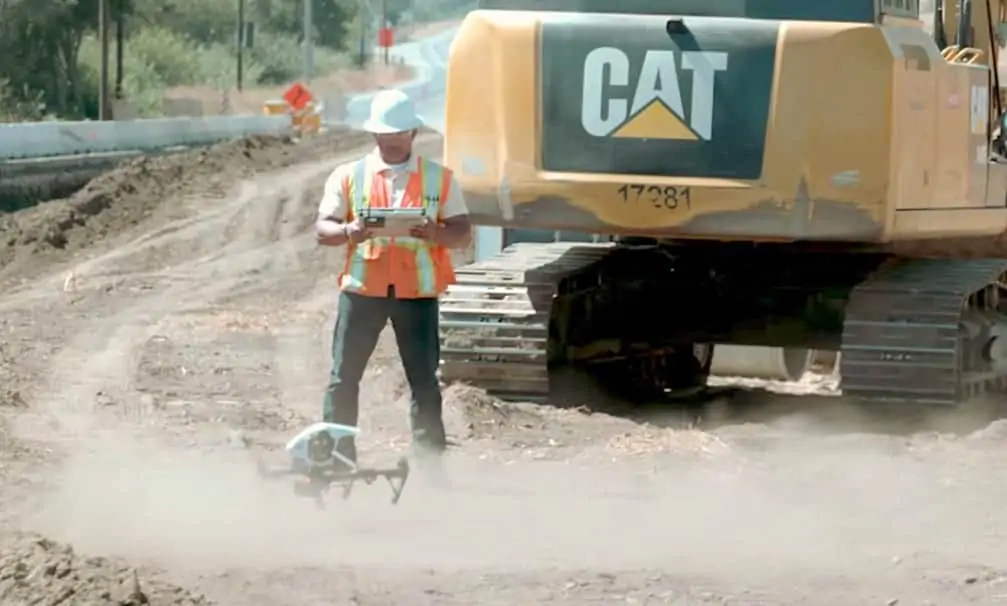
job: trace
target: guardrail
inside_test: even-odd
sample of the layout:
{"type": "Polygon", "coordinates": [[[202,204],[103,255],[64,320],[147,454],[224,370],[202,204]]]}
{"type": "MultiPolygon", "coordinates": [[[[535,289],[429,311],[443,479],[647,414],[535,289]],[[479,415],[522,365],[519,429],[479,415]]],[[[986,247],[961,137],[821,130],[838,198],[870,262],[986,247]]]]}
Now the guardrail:
{"type": "Polygon", "coordinates": [[[153,152],[167,148],[200,146],[256,134],[289,134],[293,129],[291,117],[282,115],[255,115],[251,116],[228,116],[197,118],[174,118],[121,121],[104,121],[54,122],[0,124],[0,161],[132,151],[153,152]]]}

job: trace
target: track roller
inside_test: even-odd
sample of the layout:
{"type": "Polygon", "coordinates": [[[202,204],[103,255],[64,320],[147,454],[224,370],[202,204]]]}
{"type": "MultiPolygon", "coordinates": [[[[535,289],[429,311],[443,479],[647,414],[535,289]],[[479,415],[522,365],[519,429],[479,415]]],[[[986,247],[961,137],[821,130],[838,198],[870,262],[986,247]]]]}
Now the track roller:
{"type": "Polygon", "coordinates": [[[522,401],[546,401],[550,393],[549,365],[559,353],[550,337],[556,334],[556,327],[550,324],[554,299],[561,289],[571,284],[578,273],[607,255],[614,244],[562,243],[514,244],[497,256],[457,269],[457,284],[451,286],[441,301],[440,323],[441,337],[441,379],[446,382],[464,382],[476,385],[503,399],[522,401]]]}
{"type": "Polygon", "coordinates": [[[885,265],[853,289],[846,311],[840,361],[841,389],[845,395],[872,400],[902,401],[926,404],[953,405],[992,392],[1004,390],[1007,374],[1007,361],[1000,353],[1000,336],[1007,336],[1007,318],[1003,313],[1007,283],[1007,259],[975,260],[929,259],[925,260],[896,260],[885,265]]]}

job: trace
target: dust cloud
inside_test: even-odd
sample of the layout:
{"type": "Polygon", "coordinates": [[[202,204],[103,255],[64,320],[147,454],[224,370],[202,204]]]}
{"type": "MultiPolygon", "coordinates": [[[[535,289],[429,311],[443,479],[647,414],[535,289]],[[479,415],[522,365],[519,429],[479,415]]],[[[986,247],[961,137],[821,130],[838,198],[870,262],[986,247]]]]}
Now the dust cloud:
{"type": "Polygon", "coordinates": [[[317,511],[310,501],[293,497],[288,482],[264,482],[255,476],[251,455],[239,450],[193,451],[115,439],[103,440],[100,449],[67,460],[31,525],[86,550],[169,563],[174,567],[208,571],[244,567],[352,566],[456,568],[579,567],[605,570],[659,568],[697,575],[728,566],[736,577],[762,578],[769,573],[862,574],[890,566],[893,559],[940,548],[941,557],[974,555],[995,549],[994,542],[956,542],[987,510],[967,497],[947,484],[953,471],[915,456],[912,441],[854,435],[826,441],[795,433],[790,438],[756,446],[727,436],[728,452],[712,459],[653,462],[611,459],[603,465],[519,460],[503,466],[450,455],[445,463],[446,487],[417,470],[397,507],[389,504],[390,490],[382,483],[358,486],[348,502],[330,494],[328,511],[317,511]]]}

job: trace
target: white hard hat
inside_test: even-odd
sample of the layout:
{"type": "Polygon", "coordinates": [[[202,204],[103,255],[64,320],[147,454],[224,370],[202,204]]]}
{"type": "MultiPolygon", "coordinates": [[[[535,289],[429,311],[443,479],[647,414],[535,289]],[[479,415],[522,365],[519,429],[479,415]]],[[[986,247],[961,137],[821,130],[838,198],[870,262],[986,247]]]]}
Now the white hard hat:
{"type": "Polygon", "coordinates": [[[388,134],[414,130],[424,125],[424,121],[417,115],[413,102],[405,92],[397,90],[383,90],[374,95],[371,105],[369,118],[363,124],[364,130],[377,134],[388,134]]]}

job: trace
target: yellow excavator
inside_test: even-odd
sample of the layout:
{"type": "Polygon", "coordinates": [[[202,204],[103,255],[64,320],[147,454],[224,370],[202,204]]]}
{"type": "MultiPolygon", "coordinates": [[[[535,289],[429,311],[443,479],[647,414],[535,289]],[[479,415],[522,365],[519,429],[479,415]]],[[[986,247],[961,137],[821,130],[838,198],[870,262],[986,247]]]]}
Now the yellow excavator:
{"type": "Polygon", "coordinates": [[[540,401],[555,397],[566,368],[580,370],[625,397],[650,398],[703,388],[717,343],[839,351],[842,392],[857,399],[952,405],[1007,387],[1007,148],[997,63],[1007,15],[1007,0],[936,0],[932,32],[925,31],[917,0],[487,0],[462,21],[448,63],[444,158],[463,186],[475,225],[503,228],[503,252],[458,269],[459,280],[441,300],[442,379],[473,384],[507,400],[540,401]]]}

